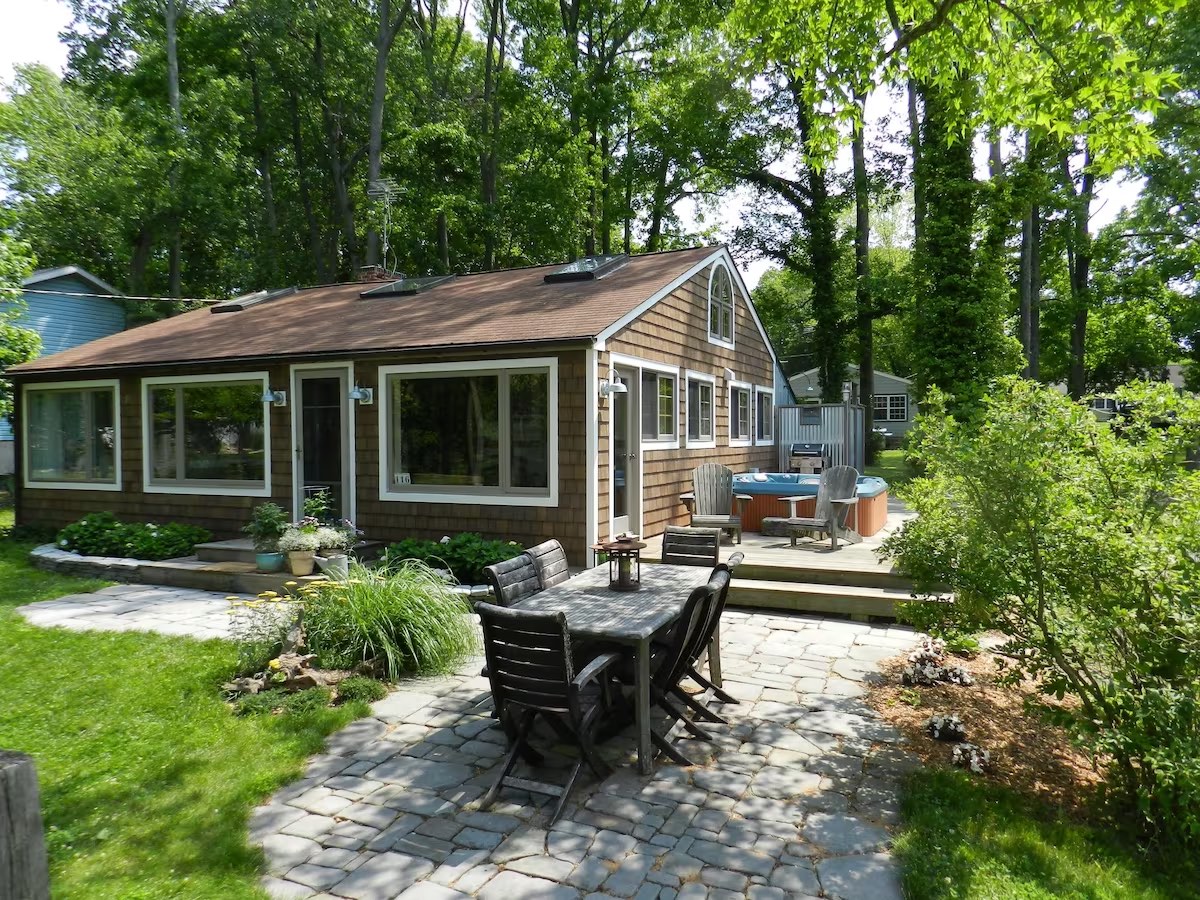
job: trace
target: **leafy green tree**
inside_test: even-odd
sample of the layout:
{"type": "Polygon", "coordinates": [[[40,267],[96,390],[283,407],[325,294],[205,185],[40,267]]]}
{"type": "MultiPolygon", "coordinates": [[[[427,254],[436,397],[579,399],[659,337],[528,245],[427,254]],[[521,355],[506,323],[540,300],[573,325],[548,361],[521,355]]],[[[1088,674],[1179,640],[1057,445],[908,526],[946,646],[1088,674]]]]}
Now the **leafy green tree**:
{"type": "Polygon", "coordinates": [[[26,307],[22,299],[21,282],[33,270],[28,246],[13,240],[0,231],[0,418],[11,418],[13,411],[13,393],[12,384],[5,374],[10,367],[35,359],[41,350],[41,340],[37,332],[18,323],[26,307]]]}
{"type": "Polygon", "coordinates": [[[1053,389],[1010,377],[985,398],[978,421],[968,424],[950,417],[945,395],[933,390],[924,405],[915,452],[927,473],[909,485],[904,499],[916,513],[882,548],[915,583],[918,600],[904,607],[903,616],[920,628],[941,632],[998,631],[1005,640],[995,649],[1004,663],[1004,681],[1028,679],[1047,697],[1072,697],[1076,705],[1052,709],[1107,766],[1109,792],[1155,835],[1194,845],[1200,838],[1200,616],[1200,572],[1194,551],[1200,541],[1200,473],[1181,464],[1185,453],[1200,444],[1200,401],[1179,395],[1163,384],[1122,391],[1120,397],[1135,404],[1129,420],[1100,424],[1087,408],[1053,389]]]}

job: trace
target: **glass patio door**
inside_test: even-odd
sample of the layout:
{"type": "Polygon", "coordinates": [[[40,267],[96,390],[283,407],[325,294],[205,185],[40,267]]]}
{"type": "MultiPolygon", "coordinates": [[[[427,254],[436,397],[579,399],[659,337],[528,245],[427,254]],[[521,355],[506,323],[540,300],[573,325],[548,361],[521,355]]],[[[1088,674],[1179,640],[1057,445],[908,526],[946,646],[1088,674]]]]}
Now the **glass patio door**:
{"type": "Polygon", "coordinates": [[[323,490],[328,491],[333,501],[329,513],[339,518],[352,517],[350,501],[352,487],[349,480],[349,388],[347,372],[343,369],[299,371],[296,376],[296,413],[298,420],[296,432],[295,465],[296,506],[298,515],[304,499],[323,490]]]}
{"type": "Polygon", "coordinates": [[[618,368],[616,373],[629,391],[625,393],[614,393],[609,396],[612,434],[610,483],[612,519],[612,535],[630,531],[638,532],[640,528],[640,464],[638,458],[640,443],[638,400],[639,381],[637,372],[618,368]]]}

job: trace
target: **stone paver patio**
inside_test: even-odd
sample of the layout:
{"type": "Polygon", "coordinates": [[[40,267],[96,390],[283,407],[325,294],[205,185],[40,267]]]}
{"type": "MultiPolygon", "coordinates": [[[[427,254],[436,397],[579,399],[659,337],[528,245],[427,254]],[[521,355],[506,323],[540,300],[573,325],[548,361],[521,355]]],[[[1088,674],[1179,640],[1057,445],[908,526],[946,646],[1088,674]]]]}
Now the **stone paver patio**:
{"type": "MultiPolygon", "coordinates": [[[[721,631],[726,689],[742,703],[716,707],[730,725],[705,725],[716,737],[714,744],[682,739],[679,747],[700,766],[682,768],[660,760],[653,775],[640,777],[631,763],[633,742],[623,736],[606,744],[606,754],[621,768],[605,781],[584,784],[558,823],[547,828],[549,798],[509,791],[486,813],[476,807],[504,751],[504,737],[491,715],[488,685],[474,660],[452,677],[408,680],[373,708],[374,714],[329,737],[325,753],[310,760],[304,778],[282,790],[251,814],[250,839],[263,848],[270,874],[262,883],[273,897],[430,900],[601,900],[632,897],[638,900],[777,900],[820,896],[850,900],[888,900],[901,897],[896,865],[888,853],[890,830],[897,823],[899,779],[920,763],[861,699],[865,681],[877,675],[877,662],[909,648],[917,637],[910,629],[814,617],[726,610],[721,631]]],[[[229,637],[236,626],[236,609],[223,594],[178,588],[121,585],[20,607],[19,612],[33,624],[89,630],[141,630],[202,638],[229,637]]],[[[549,764],[568,763],[551,753],[549,764]]]]}
{"type": "MultiPolygon", "coordinates": [[[[357,900],[457,900],[471,896],[487,900],[598,900],[633,897],[642,900],[781,900],[787,896],[883,900],[901,897],[896,867],[888,852],[891,828],[898,821],[898,781],[920,763],[901,746],[901,737],[859,699],[880,661],[912,646],[916,635],[905,628],[809,617],[727,611],[722,625],[726,688],[743,702],[718,708],[730,724],[710,727],[716,743],[682,740],[678,746],[700,766],[682,768],[660,760],[653,775],[642,777],[625,764],[612,776],[579,789],[560,821],[547,828],[549,799],[507,790],[488,812],[476,807],[504,751],[504,737],[490,713],[488,687],[474,662],[452,677],[408,681],[374,707],[374,717],[357,721],[330,738],[324,754],[310,760],[305,776],[251,814],[251,840],[263,848],[270,874],[263,885],[273,897],[336,897],[357,900]]],[[[606,753],[627,763],[633,742],[618,737],[606,753]]]]}
{"type": "Polygon", "coordinates": [[[62,627],[74,630],[145,631],[203,639],[232,637],[238,610],[225,595],[200,590],[144,585],[115,585],[92,593],[71,595],[18,607],[17,611],[31,624],[49,627],[62,627]]]}

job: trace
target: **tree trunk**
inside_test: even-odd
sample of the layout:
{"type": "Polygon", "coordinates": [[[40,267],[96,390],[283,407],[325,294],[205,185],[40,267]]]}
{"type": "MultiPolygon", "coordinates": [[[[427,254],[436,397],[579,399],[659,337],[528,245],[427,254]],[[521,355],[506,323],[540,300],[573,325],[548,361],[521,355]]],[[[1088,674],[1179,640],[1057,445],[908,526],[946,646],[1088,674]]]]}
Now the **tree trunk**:
{"type": "MultiPolygon", "coordinates": [[[[866,163],[863,120],[859,118],[852,135],[853,176],[855,200],[855,285],[859,378],[859,401],[863,406],[863,436],[864,460],[869,464],[874,462],[873,438],[874,424],[874,387],[873,334],[874,312],[871,292],[869,258],[870,222],[869,206],[870,200],[866,163]]],[[[866,114],[860,100],[860,113],[866,114]]]]}
{"type": "Polygon", "coordinates": [[[667,154],[663,151],[656,175],[652,199],[651,217],[647,243],[647,252],[654,252],[661,249],[662,241],[662,225],[666,212],[666,205],[667,181],[669,173],[669,160],[667,154]]]}
{"type": "MultiPolygon", "coordinates": [[[[166,41],[168,98],[176,141],[176,152],[181,150],[184,137],[181,109],[177,44],[177,27],[178,10],[176,0],[166,0],[164,10],[166,41]]],[[[169,184],[171,197],[169,263],[169,296],[177,298],[182,294],[181,283],[182,277],[181,214],[178,163],[172,160],[169,173],[169,184]]]]}
{"type": "Polygon", "coordinates": [[[1090,148],[1085,143],[1083,169],[1077,190],[1071,177],[1069,157],[1063,156],[1062,169],[1068,186],[1074,193],[1071,212],[1072,220],[1068,235],[1068,265],[1073,313],[1070,336],[1070,365],[1068,377],[1068,394],[1075,399],[1081,399],[1087,391],[1086,350],[1086,337],[1090,299],[1090,267],[1092,259],[1092,240],[1090,232],[1090,209],[1095,187],[1090,148]]]}
{"type": "Polygon", "coordinates": [[[624,176],[625,190],[623,207],[624,221],[623,252],[627,255],[632,254],[632,237],[633,205],[634,186],[633,181],[634,170],[633,159],[633,148],[634,134],[632,124],[632,110],[627,115],[625,142],[624,176]]]}
{"type": "Polygon", "coordinates": [[[261,89],[256,62],[247,47],[246,52],[252,92],[252,104],[263,205],[264,224],[269,239],[265,242],[267,259],[264,273],[270,286],[277,286],[280,268],[278,255],[279,247],[278,221],[272,182],[272,158],[270,141],[267,136],[261,89]]]}
{"type": "Polygon", "coordinates": [[[132,250],[129,274],[127,281],[129,294],[137,296],[147,295],[148,291],[145,278],[146,270],[154,243],[154,236],[146,225],[142,225],[134,241],[132,250]]]}
{"type": "Polygon", "coordinates": [[[341,223],[342,238],[345,249],[345,265],[340,267],[344,276],[357,277],[360,265],[354,210],[346,181],[346,167],[342,153],[343,137],[338,118],[331,106],[326,92],[325,65],[321,33],[318,29],[314,39],[313,60],[315,73],[318,84],[330,169],[331,180],[334,188],[334,202],[337,218],[341,223]]]}
{"type": "Polygon", "coordinates": [[[313,259],[318,282],[324,284],[330,281],[320,226],[314,208],[307,173],[306,154],[297,98],[293,90],[289,95],[292,131],[292,140],[297,172],[297,183],[308,231],[309,251],[313,259]]]}
{"type": "MultiPolygon", "coordinates": [[[[388,62],[399,24],[392,21],[390,0],[377,0],[377,28],[374,41],[375,57],[372,99],[369,116],[368,163],[368,186],[372,185],[382,177],[382,137],[384,113],[387,91],[388,62]]],[[[372,266],[379,264],[380,239],[373,224],[367,231],[366,264],[372,266]]]]}
{"type": "Polygon", "coordinates": [[[437,240],[439,260],[441,267],[441,274],[451,274],[449,254],[448,220],[445,210],[440,210],[437,215],[437,240]]]}
{"type": "Polygon", "coordinates": [[[921,154],[921,119],[919,107],[920,87],[916,82],[910,79],[907,83],[907,109],[909,124],[909,140],[914,174],[913,187],[914,247],[920,239],[923,228],[926,209],[925,191],[924,186],[916,176],[921,154]]]}
{"type": "Polygon", "coordinates": [[[601,171],[601,189],[599,206],[600,252],[604,255],[610,254],[611,247],[610,206],[611,151],[609,135],[606,128],[600,137],[601,171]]]}
{"type": "Polygon", "coordinates": [[[486,0],[487,24],[481,129],[480,179],[484,221],[484,248],[483,269],[488,270],[495,268],[498,243],[498,140],[501,110],[498,94],[499,75],[503,72],[505,40],[503,21],[503,0],[486,0]]]}

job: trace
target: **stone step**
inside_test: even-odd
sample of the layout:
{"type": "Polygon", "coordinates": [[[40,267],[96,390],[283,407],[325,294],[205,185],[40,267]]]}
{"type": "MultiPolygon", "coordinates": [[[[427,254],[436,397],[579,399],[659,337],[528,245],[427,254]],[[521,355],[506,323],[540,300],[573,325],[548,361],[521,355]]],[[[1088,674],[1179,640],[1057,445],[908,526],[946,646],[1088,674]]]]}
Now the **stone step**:
{"type": "Polygon", "coordinates": [[[896,573],[887,565],[834,567],[797,564],[781,565],[749,559],[737,568],[735,578],[740,581],[789,582],[787,583],[886,589],[907,592],[911,590],[911,581],[896,573]]]}
{"type": "MultiPolygon", "coordinates": [[[[195,554],[202,562],[236,562],[254,565],[256,556],[252,541],[247,538],[210,542],[194,545],[195,554]]],[[[367,540],[358,542],[352,550],[352,554],[359,559],[370,560],[377,558],[386,546],[381,541],[367,540]]]]}
{"type": "Polygon", "coordinates": [[[737,607],[782,610],[811,613],[847,615],[855,620],[873,617],[892,619],[896,617],[895,604],[912,600],[909,590],[901,589],[832,584],[810,584],[787,581],[760,580],[743,578],[740,566],[729,589],[728,604],[737,607]]]}
{"type": "Polygon", "coordinates": [[[138,567],[137,576],[140,583],[206,590],[223,593],[256,595],[265,591],[275,591],[281,594],[289,593],[287,582],[305,583],[316,580],[325,580],[325,576],[317,574],[297,578],[286,571],[275,573],[259,573],[253,563],[225,561],[216,563],[193,556],[156,562],[142,562],[138,567]]]}

